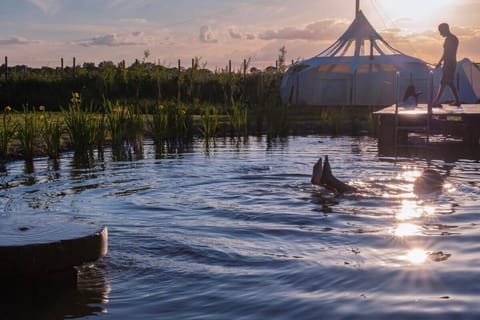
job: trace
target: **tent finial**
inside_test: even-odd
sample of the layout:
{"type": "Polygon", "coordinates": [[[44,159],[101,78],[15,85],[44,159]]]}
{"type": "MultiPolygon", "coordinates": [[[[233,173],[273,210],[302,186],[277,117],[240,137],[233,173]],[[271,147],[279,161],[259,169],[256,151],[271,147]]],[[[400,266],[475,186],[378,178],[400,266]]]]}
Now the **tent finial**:
{"type": "Polygon", "coordinates": [[[360,10],[360,0],[356,0],[356,5],[355,18],[357,17],[360,10]]]}

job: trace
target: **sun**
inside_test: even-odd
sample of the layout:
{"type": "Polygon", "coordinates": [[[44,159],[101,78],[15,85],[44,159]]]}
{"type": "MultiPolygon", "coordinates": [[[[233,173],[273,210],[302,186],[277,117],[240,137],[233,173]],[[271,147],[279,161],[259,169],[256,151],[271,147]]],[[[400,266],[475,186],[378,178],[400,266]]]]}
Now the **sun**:
{"type": "Polygon", "coordinates": [[[408,19],[421,24],[427,21],[431,21],[445,13],[449,6],[453,4],[453,0],[388,0],[374,0],[373,2],[378,6],[382,8],[386,15],[392,19],[408,19]]]}

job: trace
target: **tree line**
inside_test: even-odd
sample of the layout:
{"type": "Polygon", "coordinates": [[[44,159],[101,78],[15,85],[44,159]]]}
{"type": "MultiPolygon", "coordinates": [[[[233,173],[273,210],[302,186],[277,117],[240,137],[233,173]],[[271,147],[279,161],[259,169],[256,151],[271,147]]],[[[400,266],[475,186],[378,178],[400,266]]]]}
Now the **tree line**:
{"type": "Polygon", "coordinates": [[[138,59],[127,67],[124,61],[117,63],[106,61],[99,63],[84,63],[79,66],[64,66],[54,68],[50,67],[32,68],[24,65],[8,66],[6,61],[0,68],[4,76],[0,78],[0,105],[9,106],[19,111],[26,105],[34,106],[43,105],[54,111],[68,105],[72,92],[80,93],[85,104],[90,106],[101,105],[105,98],[118,102],[142,106],[147,113],[153,110],[157,105],[166,101],[174,101],[195,108],[204,105],[215,105],[225,109],[235,103],[240,103],[251,109],[258,108],[268,104],[280,103],[279,92],[280,81],[285,69],[285,49],[281,48],[277,65],[261,70],[250,66],[250,61],[245,59],[239,68],[233,69],[230,61],[225,67],[214,70],[208,70],[199,57],[195,57],[187,66],[182,66],[179,59],[178,66],[172,67],[147,62],[148,50],[142,60],[138,59]]]}

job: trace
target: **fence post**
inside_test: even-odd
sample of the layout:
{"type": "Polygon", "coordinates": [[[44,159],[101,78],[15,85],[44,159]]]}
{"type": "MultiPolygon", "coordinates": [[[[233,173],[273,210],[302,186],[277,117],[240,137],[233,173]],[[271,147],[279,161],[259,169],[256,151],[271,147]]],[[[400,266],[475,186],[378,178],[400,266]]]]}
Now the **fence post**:
{"type": "Polygon", "coordinates": [[[5,56],[5,80],[8,81],[8,58],[9,57],[5,56]]]}
{"type": "Polygon", "coordinates": [[[178,69],[177,86],[177,105],[181,104],[180,103],[181,93],[180,83],[181,69],[181,61],[182,60],[178,59],[178,69]]]}
{"type": "Polygon", "coordinates": [[[77,58],[73,57],[73,78],[77,77],[76,76],[76,59],[77,58]]]}
{"type": "Polygon", "coordinates": [[[63,80],[64,76],[64,60],[65,59],[61,58],[61,75],[60,73],[61,77],[61,80],[63,80]]]}

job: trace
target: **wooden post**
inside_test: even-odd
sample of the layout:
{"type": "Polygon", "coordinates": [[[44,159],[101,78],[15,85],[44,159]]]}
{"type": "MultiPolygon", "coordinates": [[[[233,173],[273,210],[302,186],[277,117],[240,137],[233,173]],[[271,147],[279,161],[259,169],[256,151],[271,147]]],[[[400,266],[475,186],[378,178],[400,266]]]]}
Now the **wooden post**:
{"type": "Polygon", "coordinates": [[[75,78],[76,74],[76,59],[77,58],[73,57],[73,78],[75,78]]]}
{"type": "Polygon", "coordinates": [[[244,59],[243,64],[243,72],[244,78],[246,77],[247,65],[246,59],[244,59]]]}
{"type": "Polygon", "coordinates": [[[64,76],[64,60],[65,59],[61,58],[61,80],[63,80],[64,76]]]}
{"type": "Polygon", "coordinates": [[[229,102],[228,100],[227,105],[230,105],[232,101],[232,89],[231,82],[232,66],[231,60],[229,60],[229,73],[228,82],[229,98],[229,102]]]}
{"type": "Polygon", "coordinates": [[[8,58],[9,57],[5,56],[5,80],[8,81],[8,58]]]}
{"type": "Polygon", "coordinates": [[[193,92],[194,80],[194,72],[195,60],[196,59],[192,58],[191,63],[192,61],[191,70],[190,89],[189,87],[190,91],[192,106],[194,103],[194,96],[193,92]]]}
{"type": "Polygon", "coordinates": [[[182,60],[178,59],[178,69],[177,86],[177,104],[180,104],[181,92],[180,84],[181,68],[181,61],[182,60]]]}

